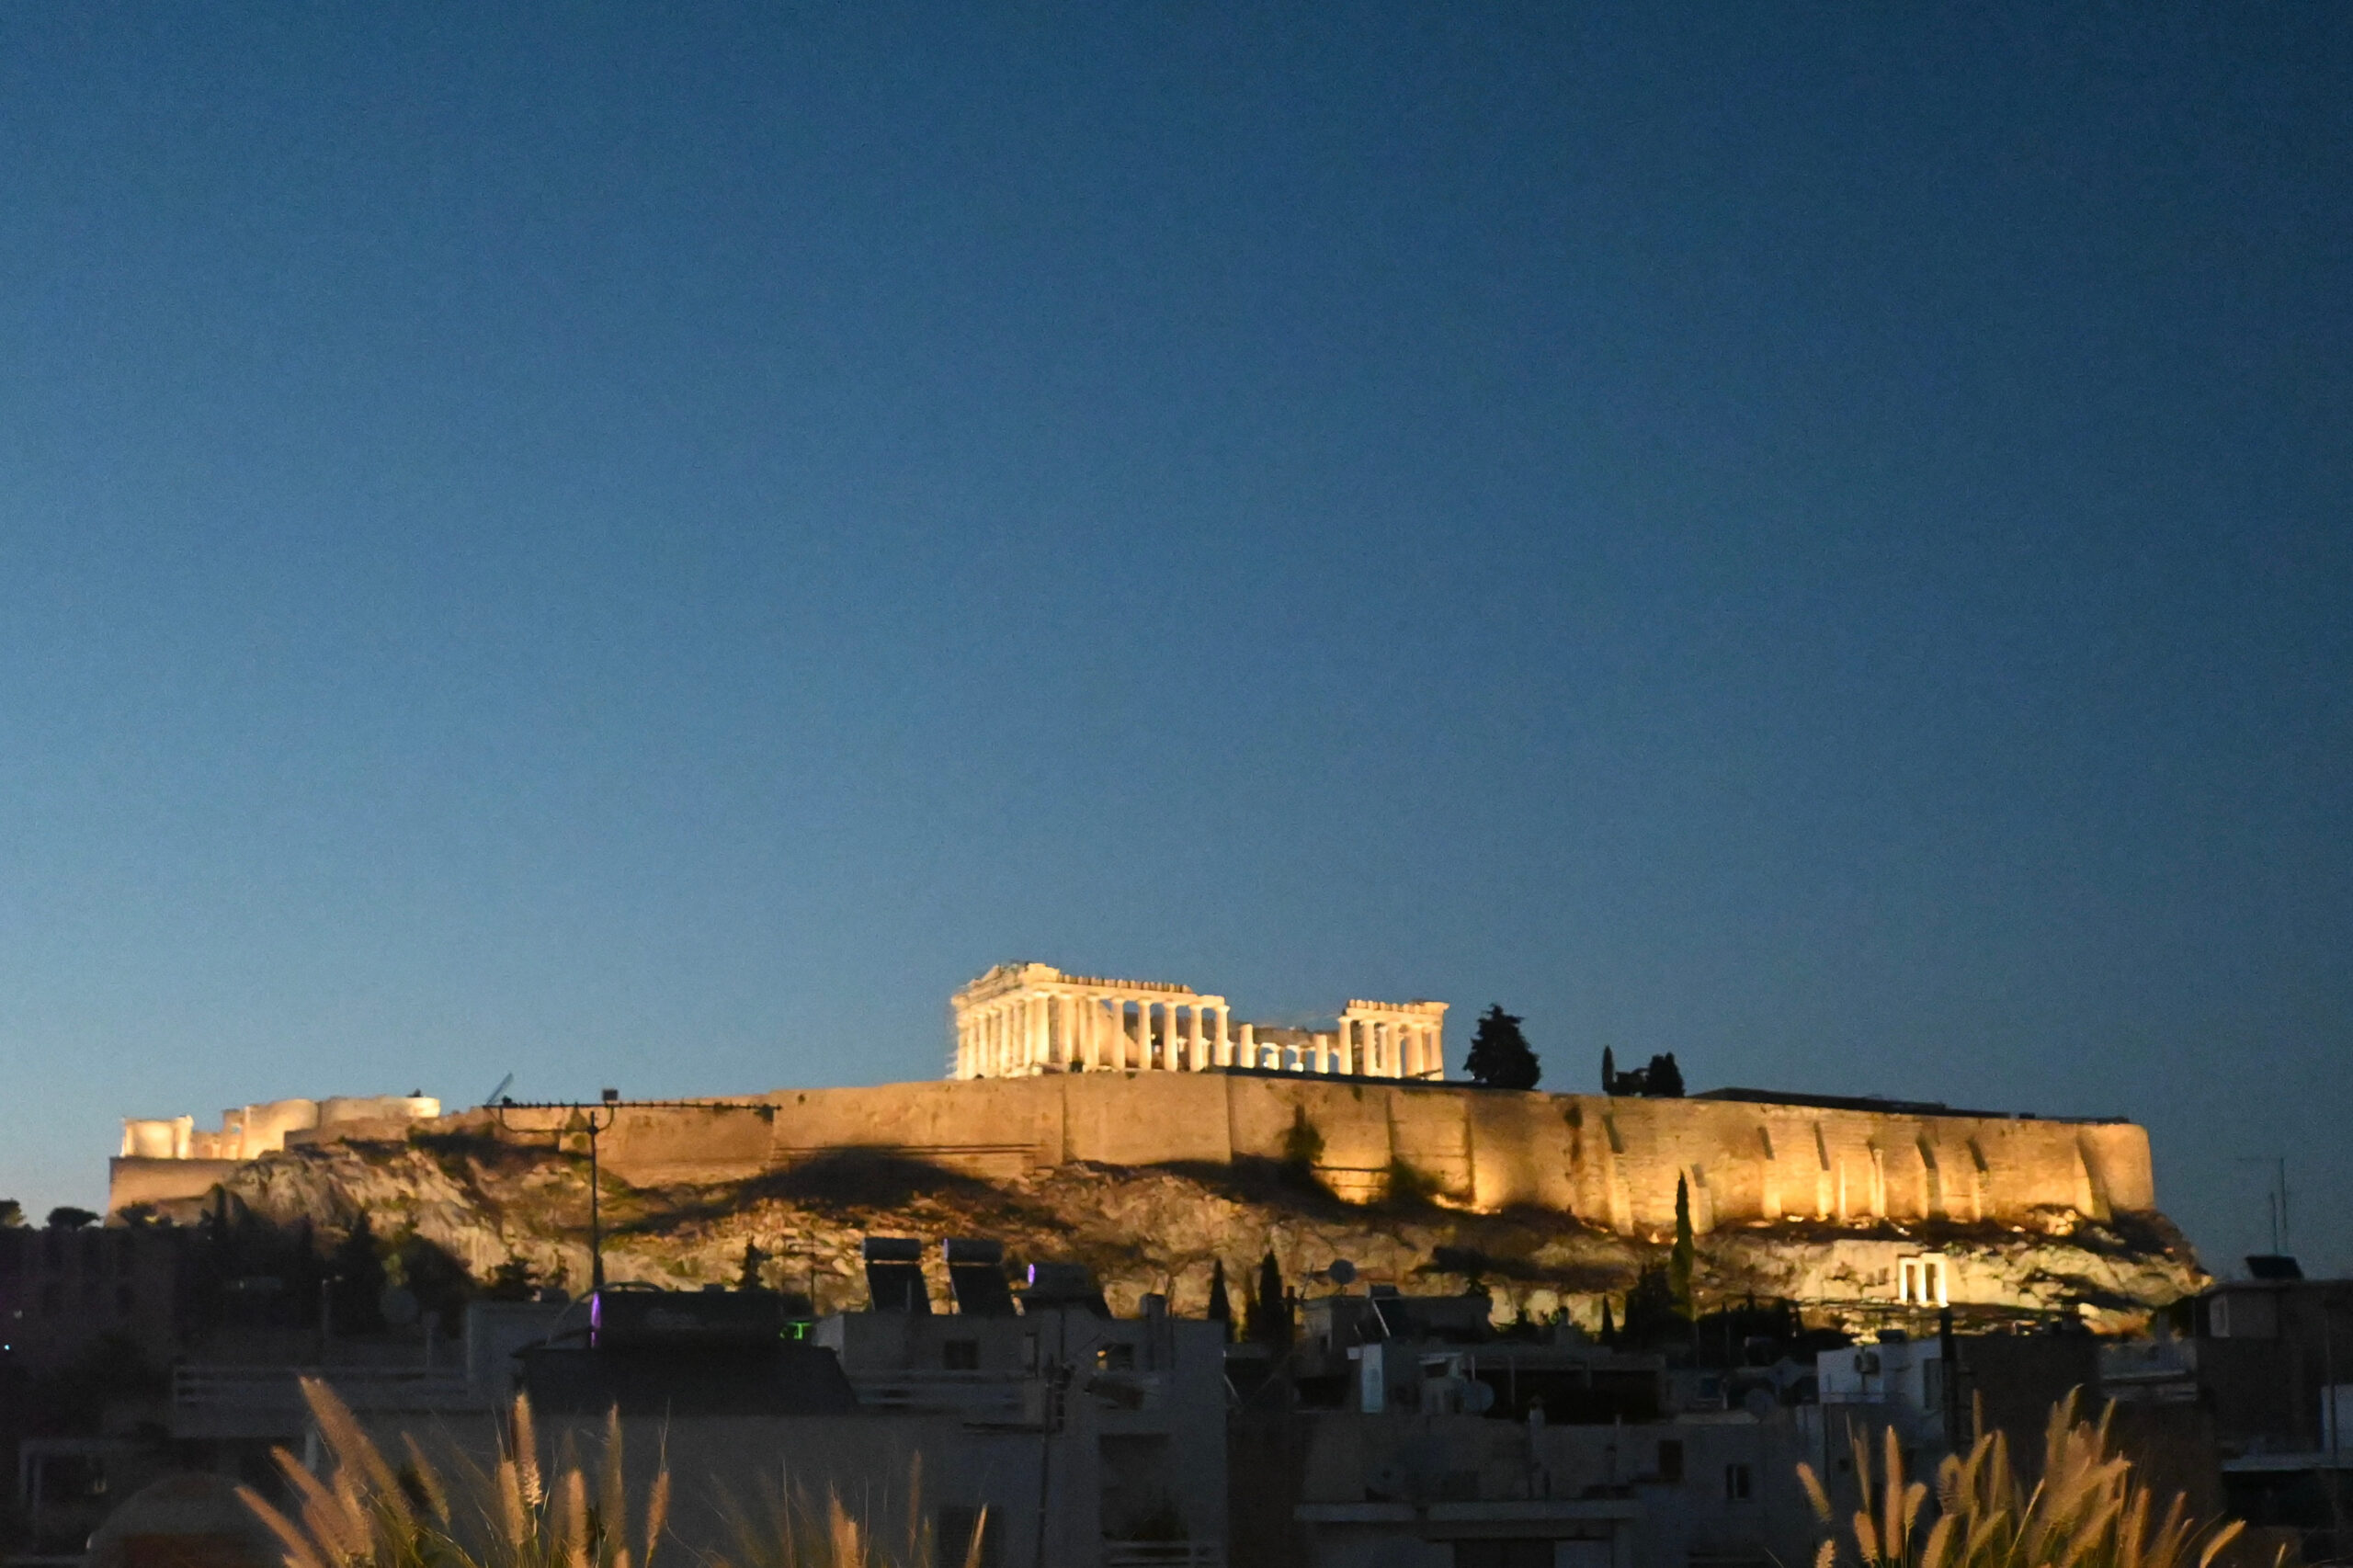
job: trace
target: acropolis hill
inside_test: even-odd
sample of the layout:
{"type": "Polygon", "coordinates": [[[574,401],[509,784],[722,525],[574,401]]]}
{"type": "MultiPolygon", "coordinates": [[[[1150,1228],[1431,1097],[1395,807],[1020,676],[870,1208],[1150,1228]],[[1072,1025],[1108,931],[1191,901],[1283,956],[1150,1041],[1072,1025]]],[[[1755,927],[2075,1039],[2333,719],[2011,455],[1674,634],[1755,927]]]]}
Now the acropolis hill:
{"type": "MultiPolygon", "coordinates": [[[[1165,983],[1091,980],[1035,964],[1000,966],[958,993],[949,1080],[616,1107],[597,1142],[616,1229],[607,1266],[618,1278],[732,1280],[748,1241],[849,1295],[858,1233],[995,1233],[1029,1256],[1078,1256],[1096,1265],[1117,1301],[1160,1290],[1198,1312],[1214,1260],[1233,1273],[1273,1244],[1289,1270],[1313,1270],[1339,1256],[1403,1284],[1471,1271],[1520,1310],[1591,1317],[1672,1234],[1678,1183],[1687,1191],[1705,1270],[1718,1290],[1791,1297],[1814,1314],[1851,1317],[1937,1304],[1989,1315],[2062,1310],[2120,1324],[2195,1286],[2197,1264],[2155,1206],[2147,1135],[2134,1124],[1954,1111],[1940,1106],[1731,1090],[1677,1099],[1503,1091],[1445,1080],[1444,1004],[1350,1002],[1329,1030],[1233,1027],[1222,998],[1165,983]]],[[[481,1276],[513,1256],[561,1278],[581,1277],[585,1140],[578,1109],[511,1106],[441,1115],[437,1101],[282,1101],[231,1112],[216,1135],[188,1120],[128,1122],[109,1204],[192,1216],[216,1187],[258,1214],[339,1228],[362,1210],[448,1248],[481,1276]]]]}

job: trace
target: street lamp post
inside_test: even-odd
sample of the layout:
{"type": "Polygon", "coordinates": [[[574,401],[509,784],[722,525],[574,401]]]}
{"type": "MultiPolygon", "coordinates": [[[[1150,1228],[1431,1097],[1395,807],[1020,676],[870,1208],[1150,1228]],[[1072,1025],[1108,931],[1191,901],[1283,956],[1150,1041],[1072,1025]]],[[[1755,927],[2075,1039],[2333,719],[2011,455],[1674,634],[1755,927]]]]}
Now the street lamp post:
{"type": "Polygon", "coordinates": [[[589,1165],[589,1238],[591,1294],[602,1291],[605,1282],[601,1254],[600,1175],[598,1135],[613,1124],[620,1108],[619,1090],[608,1087],[601,1091],[599,1102],[558,1102],[524,1108],[504,1096],[492,1108],[502,1130],[512,1131],[506,1113],[514,1108],[564,1109],[577,1113],[580,1124],[576,1127],[568,1120],[555,1131],[559,1151],[565,1134],[576,1131],[585,1131],[588,1142],[589,1165]]]}

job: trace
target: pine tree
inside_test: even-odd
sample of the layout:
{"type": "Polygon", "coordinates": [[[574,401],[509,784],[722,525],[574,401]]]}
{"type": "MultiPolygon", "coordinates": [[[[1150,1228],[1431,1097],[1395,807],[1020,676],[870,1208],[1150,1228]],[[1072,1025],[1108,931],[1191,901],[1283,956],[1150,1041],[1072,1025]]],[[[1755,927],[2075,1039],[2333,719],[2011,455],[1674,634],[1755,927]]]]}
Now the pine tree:
{"type": "Polygon", "coordinates": [[[1668,1282],[1677,1313],[1688,1321],[1696,1321],[1697,1312],[1693,1281],[1696,1250],[1690,1215],[1688,1180],[1678,1174],[1675,1216],[1675,1239],[1669,1259],[1668,1282]]]}
{"type": "Polygon", "coordinates": [[[534,1299],[538,1284],[530,1262],[520,1255],[511,1255],[495,1267],[483,1292],[484,1299],[500,1301],[526,1301],[534,1299]]]}
{"type": "Polygon", "coordinates": [[[1465,1064],[1470,1076],[1478,1083],[1498,1087],[1522,1090],[1533,1088],[1540,1078],[1540,1062],[1520,1029],[1521,1017],[1505,1012],[1499,1005],[1492,1005],[1478,1023],[1465,1064]]]}
{"type": "Polygon", "coordinates": [[[1224,1325],[1225,1337],[1230,1341],[1232,1335],[1232,1304],[1222,1258],[1214,1261],[1206,1312],[1207,1319],[1224,1325]]]}
{"type": "Polygon", "coordinates": [[[1643,1074],[1643,1094],[1654,1097],[1683,1097],[1685,1094],[1684,1081],[1672,1051],[1654,1056],[1648,1068],[1643,1074]]]}

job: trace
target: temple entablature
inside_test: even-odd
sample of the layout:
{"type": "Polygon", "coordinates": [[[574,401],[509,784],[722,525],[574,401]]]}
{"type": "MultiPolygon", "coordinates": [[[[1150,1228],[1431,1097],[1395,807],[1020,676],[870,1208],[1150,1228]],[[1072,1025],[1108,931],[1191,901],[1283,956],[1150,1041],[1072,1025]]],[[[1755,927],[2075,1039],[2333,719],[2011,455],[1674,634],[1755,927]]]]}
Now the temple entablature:
{"type": "Polygon", "coordinates": [[[1188,985],[1067,974],[1042,962],[995,965],[953,995],[955,1049],[950,1078],[1013,1077],[1056,1072],[1255,1070],[1395,1079],[1444,1080],[1443,1003],[1419,1000],[1399,1003],[1350,1000],[1329,1030],[1235,1022],[1223,996],[1200,994],[1188,985]]]}

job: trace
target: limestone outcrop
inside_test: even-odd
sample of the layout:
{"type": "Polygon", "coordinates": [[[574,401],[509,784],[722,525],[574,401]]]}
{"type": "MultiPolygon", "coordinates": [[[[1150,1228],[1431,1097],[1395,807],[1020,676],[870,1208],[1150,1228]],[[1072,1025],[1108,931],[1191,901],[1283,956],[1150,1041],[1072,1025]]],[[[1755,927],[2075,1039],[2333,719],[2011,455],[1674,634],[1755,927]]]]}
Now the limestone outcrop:
{"type": "MultiPolygon", "coordinates": [[[[996,1237],[1017,1260],[1074,1258],[1092,1265],[1117,1310],[1131,1311],[1144,1291],[1164,1291],[1180,1314],[1205,1310],[1213,1264],[1222,1261],[1236,1301],[1256,1260],[1271,1247],[1293,1284],[1346,1257],[1364,1279],[1417,1289],[1462,1289],[1474,1278],[1497,1297],[1495,1317],[1597,1319],[1603,1297],[1626,1291],[1642,1267],[1663,1260],[1671,1232],[1589,1222],[1558,1208],[1521,1205],[1476,1213],[1413,1185],[1394,1201],[1347,1202],[1313,1178],[1311,1165],[1250,1158],[1139,1167],[1074,1160],[993,1173],[961,1170],[884,1149],[842,1148],[741,1176],[676,1179],[603,1169],[607,1276],[677,1287],[737,1282],[748,1246],[757,1249],[764,1284],[813,1294],[820,1309],[863,1304],[858,1243],[866,1234],[996,1237]]],[[[1942,1256],[1952,1306],[1966,1320],[2064,1312],[2103,1328],[2125,1328],[2203,1282],[2191,1251],[2154,1210],[2095,1217],[2054,1205],[1997,1222],[1946,1218],[1759,1219],[1716,1224],[1699,1242],[1701,1298],[1781,1297],[1798,1301],[1811,1321],[1859,1328],[1899,1323],[1922,1304],[1898,1302],[1900,1259],[1942,1256]]],[[[481,1119],[449,1119],[404,1132],[301,1142],[227,1172],[221,1190],[258,1216],[335,1234],[365,1211],[379,1237],[409,1233],[448,1252],[480,1279],[517,1258],[538,1278],[578,1290],[588,1274],[585,1140],[504,1136],[481,1119]]]]}

